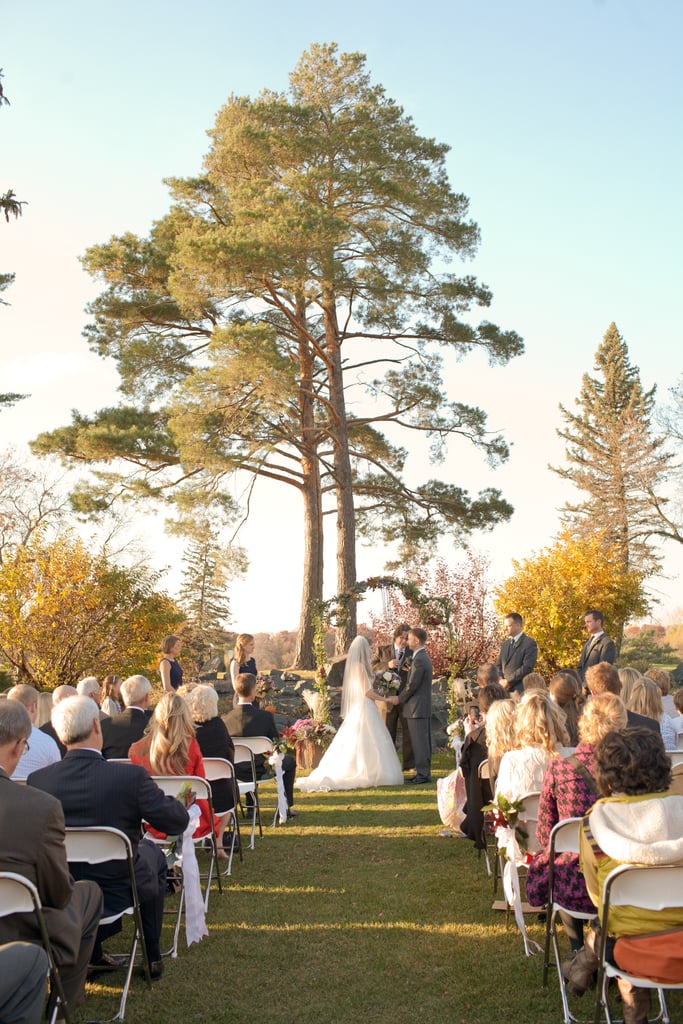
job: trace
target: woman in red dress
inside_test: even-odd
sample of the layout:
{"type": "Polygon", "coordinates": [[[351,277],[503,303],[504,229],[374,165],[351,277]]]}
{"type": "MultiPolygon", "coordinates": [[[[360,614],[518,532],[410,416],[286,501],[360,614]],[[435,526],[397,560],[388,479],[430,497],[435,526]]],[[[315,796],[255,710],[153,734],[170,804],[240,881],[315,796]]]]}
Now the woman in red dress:
{"type": "MultiPolygon", "coordinates": [[[[130,747],[129,756],[132,762],[145,768],[150,775],[191,775],[206,778],[200,749],[195,736],[195,730],[190,711],[184,699],[174,692],[165,693],[157,705],[142,738],[130,747]]],[[[208,801],[199,799],[197,803],[201,813],[199,825],[194,834],[195,838],[207,835],[211,832],[212,825],[209,813],[208,801]]],[[[219,820],[215,818],[215,826],[218,836],[220,825],[219,820]]],[[[160,834],[149,828],[151,835],[163,838],[160,834]]]]}

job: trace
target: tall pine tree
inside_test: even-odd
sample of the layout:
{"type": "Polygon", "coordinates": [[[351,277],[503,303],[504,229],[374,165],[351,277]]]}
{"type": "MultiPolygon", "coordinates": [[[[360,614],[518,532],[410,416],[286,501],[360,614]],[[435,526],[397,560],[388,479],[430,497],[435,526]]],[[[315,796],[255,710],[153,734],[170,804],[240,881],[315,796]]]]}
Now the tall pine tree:
{"type": "Polygon", "coordinates": [[[567,467],[552,467],[561,477],[571,480],[585,496],[582,501],[565,505],[563,518],[579,537],[588,537],[598,529],[602,531],[607,545],[619,554],[623,570],[636,569],[652,575],[660,562],[651,540],[658,532],[657,504],[663,507],[667,501],[661,494],[661,487],[671,466],[671,455],[664,450],[664,438],[655,433],[651,425],[656,387],[648,391],[643,389],[638,368],[630,363],[627,346],[615,324],[611,323],[595,356],[596,376],[584,375],[575,414],[560,404],[566,427],[557,433],[566,441],[567,467]]]}

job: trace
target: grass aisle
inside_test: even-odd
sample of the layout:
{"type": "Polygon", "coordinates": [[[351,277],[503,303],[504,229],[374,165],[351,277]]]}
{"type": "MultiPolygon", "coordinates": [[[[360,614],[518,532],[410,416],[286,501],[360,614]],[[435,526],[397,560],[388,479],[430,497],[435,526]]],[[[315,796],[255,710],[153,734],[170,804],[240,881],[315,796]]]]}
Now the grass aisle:
{"type": "MultiPolygon", "coordinates": [[[[188,950],[183,945],[177,962],[166,961],[165,977],[148,993],[137,980],[128,1002],[127,1020],[137,1022],[260,1022],[264,1024],[418,1024],[489,1024],[499,1020],[511,1024],[555,1024],[561,1020],[560,998],[553,978],[548,992],[541,989],[542,957],[525,958],[522,941],[514,925],[506,930],[503,914],[493,913],[491,883],[470,842],[441,838],[434,785],[297,796],[298,818],[277,829],[267,828],[255,851],[245,849],[243,865],[237,862],[222,897],[212,892],[208,918],[210,937],[188,950]]],[[[90,997],[81,1019],[103,1018],[113,1003],[90,997]]],[[[671,1022],[683,1024],[679,994],[670,993],[671,1022]]],[[[575,1003],[584,1020],[592,1016],[592,998],[575,1003]]],[[[534,921],[529,933],[541,944],[544,930],[534,921]]],[[[449,763],[445,756],[436,762],[444,775],[449,763]]]]}

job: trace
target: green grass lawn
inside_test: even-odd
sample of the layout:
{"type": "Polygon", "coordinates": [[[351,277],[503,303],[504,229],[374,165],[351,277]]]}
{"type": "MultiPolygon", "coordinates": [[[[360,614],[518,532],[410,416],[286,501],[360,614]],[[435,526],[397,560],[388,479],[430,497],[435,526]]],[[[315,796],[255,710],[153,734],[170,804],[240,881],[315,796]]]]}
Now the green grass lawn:
{"type": "MultiPolygon", "coordinates": [[[[547,992],[541,988],[542,956],[526,958],[515,923],[506,928],[504,914],[492,911],[492,885],[470,842],[441,837],[434,785],[297,796],[298,818],[279,828],[267,827],[254,852],[245,848],[243,865],[236,861],[222,896],[212,893],[208,916],[209,938],[187,949],[182,938],[179,959],[165,962],[165,975],[150,991],[137,979],[129,997],[126,1020],[133,1022],[259,1022],[263,1024],[354,1024],[359,1021],[381,1024],[487,1024],[499,1020],[509,1024],[549,1024],[561,1021],[561,1004],[554,977],[547,992]]],[[[116,990],[92,985],[80,1020],[111,1016],[116,990]]],[[[683,1010],[679,993],[669,993],[671,1022],[683,1024],[683,1010]]],[[[592,997],[572,1001],[577,1017],[592,1018],[592,997]]],[[[442,754],[435,759],[436,775],[445,774],[453,764],[442,754]]],[[[543,927],[530,918],[530,935],[543,944],[543,927]]]]}

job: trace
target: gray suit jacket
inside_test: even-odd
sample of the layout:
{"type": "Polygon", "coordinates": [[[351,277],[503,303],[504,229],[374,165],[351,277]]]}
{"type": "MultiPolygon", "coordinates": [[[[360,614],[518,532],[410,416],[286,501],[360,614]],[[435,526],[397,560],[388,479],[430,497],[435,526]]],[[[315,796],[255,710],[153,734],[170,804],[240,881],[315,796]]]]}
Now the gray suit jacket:
{"type": "Polygon", "coordinates": [[[584,681],[586,670],[590,667],[604,661],[614,664],[616,656],[615,643],[604,633],[594,644],[592,638],[587,641],[584,645],[578,666],[578,670],[581,680],[584,681]]]}
{"type": "Polygon", "coordinates": [[[538,648],[535,640],[521,632],[513,646],[511,639],[507,639],[501,646],[497,667],[501,677],[505,678],[508,684],[508,688],[522,690],[523,678],[533,671],[538,657],[538,648]]]}
{"type": "Polygon", "coordinates": [[[413,657],[409,674],[406,682],[401,684],[397,696],[403,708],[403,714],[405,718],[431,718],[432,692],[432,663],[426,651],[423,647],[413,657]]]}

